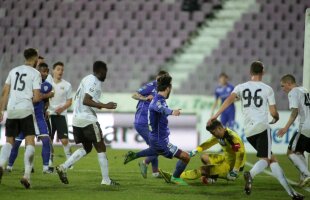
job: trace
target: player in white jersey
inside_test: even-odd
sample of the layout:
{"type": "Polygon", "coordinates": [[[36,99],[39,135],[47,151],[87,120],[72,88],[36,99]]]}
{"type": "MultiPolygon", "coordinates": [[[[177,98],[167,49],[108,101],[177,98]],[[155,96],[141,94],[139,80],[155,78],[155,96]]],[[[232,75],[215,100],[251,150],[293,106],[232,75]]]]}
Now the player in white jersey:
{"type": "Polygon", "coordinates": [[[26,147],[24,157],[24,162],[25,168],[24,175],[20,181],[26,189],[30,188],[30,178],[35,149],[35,135],[34,112],[33,102],[34,103],[41,101],[40,89],[41,87],[41,77],[40,72],[35,69],[38,58],[38,51],[32,48],[24,50],[25,64],[14,68],[10,71],[3,88],[0,104],[0,121],[2,121],[5,107],[7,106],[7,119],[5,124],[6,132],[6,144],[2,148],[0,154],[0,183],[2,178],[4,166],[10,155],[15,139],[19,134],[22,131],[25,136],[25,141],[26,147]]]}
{"type": "Polygon", "coordinates": [[[73,118],[73,129],[74,139],[77,144],[82,143],[83,147],[75,151],[69,159],[64,163],[56,167],[57,172],[61,181],[65,184],[69,183],[67,178],[66,171],[69,167],[92,151],[92,146],[94,146],[97,152],[99,164],[101,169],[102,177],[101,185],[120,185],[109,178],[108,171],[108,161],[105,153],[106,149],[103,138],[101,129],[96,116],[96,111],[103,108],[110,109],[114,109],[118,106],[115,102],[110,102],[106,104],[100,102],[101,90],[102,83],[105,80],[107,72],[107,67],[105,63],[101,61],[96,61],[93,65],[93,74],[87,76],[83,78],[76,93],[75,100],[73,118]]]}
{"type": "Polygon", "coordinates": [[[299,118],[299,126],[298,130],[291,139],[289,145],[288,149],[287,154],[289,158],[301,173],[301,179],[300,186],[305,186],[310,183],[310,175],[304,155],[304,151],[310,152],[310,96],[309,92],[305,87],[297,86],[296,81],[294,76],[290,74],[286,74],[281,79],[281,86],[284,92],[288,94],[289,103],[289,107],[291,111],[291,115],[286,124],[283,128],[279,130],[278,135],[281,138],[287,132],[298,116],[299,118]]]}
{"type": "Polygon", "coordinates": [[[250,75],[251,73],[251,80],[236,86],[231,94],[224,102],[215,115],[210,118],[208,124],[219,116],[228,106],[234,102],[236,98],[241,99],[242,111],[245,126],[244,129],[247,139],[257,152],[257,156],[259,159],[250,171],[244,173],[244,178],[246,182],[244,190],[248,195],[251,193],[253,178],[258,174],[264,171],[269,166],[270,166],[272,173],[278,180],[292,198],[293,199],[303,199],[304,197],[296,192],[288,183],[285,177],[282,169],[279,165],[274,155],[272,155],[271,146],[272,139],[271,138],[270,126],[268,120],[269,111],[273,119],[270,124],[277,123],[279,116],[276,106],[273,89],[269,86],[261,81],[264,73],[264,67],[262,63],[258,61],[256,61],[251,64],[250,75]]]}
{"type": "MultiPolygon", "coordinates": [[[[68,135],[67,113],[67,109],[71,106],[72,102],[72,88],[71,84],[63,79],[62,78],[64,71],[64,64],[61,62],[56,62],[53,66],[53,80],[52,84],[54,91],[54,97],[50,99],[49,104],[48,112],[50,119],[51,128],[50,135],[52,142],[54,139],[55,133],[57,132],[58,139],[60,139],[64,149],[65,154],[67,159],[71,156],[71,146],[69,142],[68,135]]],[[[50,167],[52,164],[52,158],[50,161],[50,167]]],[[[51,159],[53,156],[51,154],[51,159]]]]}

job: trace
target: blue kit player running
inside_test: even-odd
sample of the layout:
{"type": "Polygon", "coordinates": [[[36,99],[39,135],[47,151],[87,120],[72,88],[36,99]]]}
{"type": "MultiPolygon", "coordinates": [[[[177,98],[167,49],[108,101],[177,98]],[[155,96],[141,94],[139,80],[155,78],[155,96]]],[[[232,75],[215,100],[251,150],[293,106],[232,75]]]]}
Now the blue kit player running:
{"type": "MultiPolygon", "coordinates": [[[[135,116],[134,126],[139,135],[143,138],[148,145],[149,145],[149,131],[150,133],[148,122],[148,110],[150,103],[155,95],[156,94],[157,80],[157,79],[163,75],[168,74],[166,71],[160,71],[157,75],[156,80],[153,81],[148,83],[143,86],[135,93],[132,96],[133,99],[138,100],[138,103],[136,108],[137,110],[135,116]]],[[[152,163],[152,172],[153,177],[160,177],[160,175],[158,169],[158,157],[156,156],[149,156],[144,160],[140,162],[139,163],[140,170],[143,177],[147,179],[147,168],[149,163],[152,163]]]]}
{"type": "Polygon", "coordinates": [[[167,158],[171,159],[174,157],[178,158],[179,160],[176,165],[176,169],[170,179],[165,181],[181,185],[188,185],[179,177],[185,169],[187,165],[190,160],[190,156],[187,152],[183,151],[176,146],[170,143],[169,140],[170,131],[168,125],[168,115],[180,116],[180,109],[174,110],[169,109],[166,103],[166,99],[168,99],[172,88],[171,82],[173,78],[169,75],[162,75],[157,81],[157,90],[158,92],[150,104],[149,109],[149,121],[151,128],[149,135],[149,148],[136,153],[129,151],[125,156],[124,165],[131,161],[140,157],[155,156],[161,155],[167,158]]]}
{"type": "MultiPolygon", "coordinates": [[[[44,115],[45,113],[45,105],[48,101],[48,98],[53,97],[52,86],[49,82],[45,81],[49,72],[48,65],[45,63],[41,63],[38,65],[38,69],[41,74],[42,79],[41,89],[40,91],[43,97],[43,100],[34,104],[35,117],[37,125],[36,130],[37,137],[42,141],[42,151],[43,169],[43,173],[52,173],[48,166],[49,162],[51,148],[50,147],[50,139],[48,130],[44,115]]],[[[20,133],[18,137],[16,139],[15,137],[15,142],[10,155],[8,165],[6,169],[8,172],[12,171],[13,165],[18,155],[18,151],[21,144],[25,137],[24,133],[20,133]]]]}
{"type": "MultiPolygon", "coordinates": [[[[211,111],[211,115],[215,114],[214,113],[215,108],[218,106],[218,102],[221,101],[222,104],[231,93],[234,89],[234,87],[232,84],[228,83],[228,75],[224,73],[221,73],[219,76],[219,85],[216,87],[215,92],[215,102],[212,107],[211,111]]],[[[233,129],[234,124],[235,120],[235,106],[236,105],[232,104],[221,114],[221,119],[220,117],[221,123],[226,127],[230,127],[228,128],[233,129]]]]}

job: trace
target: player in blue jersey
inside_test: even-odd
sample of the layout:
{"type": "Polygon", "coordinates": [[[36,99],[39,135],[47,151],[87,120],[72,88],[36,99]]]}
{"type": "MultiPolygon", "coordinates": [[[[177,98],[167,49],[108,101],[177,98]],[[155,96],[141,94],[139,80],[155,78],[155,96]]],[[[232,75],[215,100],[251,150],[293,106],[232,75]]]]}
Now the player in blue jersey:
{"type": "Polygon", "coordinates": [[[165,181],[181,185],[187,185],[187,183],[179,177],[185,169],[187,165],[190,160],[190,156],[187,152],[183,151],[176,146],[170,143],[169,140],[170,131],[168,125],[168,115],[180,116],[180,109],[172,110],[167,106],[166,101],[169,97],[172,87],[171,80],[172,82],[172,77],[168,74],[160,77],[157,81],[157,90],[158,92],[153,99],[149,106],[149,121],[151,128],[149,135],[149,143],[150,147],[137,153],[130,151],[125,155],[124,165],[131,161],[140,157],[155,156],[161,155],[167,158],[171,159],[174,157],[178,158],[179,160],[176,165],[176,169],[170,179],[165,181]]]}
{"type": "MultiPolygon", "coordinates": [[[[221,73],[219,76],[219,85],[216,87],[215,92],[215,102],[212,107],[211,110],[211,115],[215,114],[214,113],[215,108],[218,106],[218,102],[221,101],[221,103],[223,103],[229,95],[230,95],[234,88],[234,86],[228,82],[228,75],[224,73],[221,73]]],[[[235,106],[236,105],[232,104],[221,114],[221,122],[225,127],[229,127],[231,129],[233,128],[235,121],[235,106]]]]}
{"type": "MultiPolygon", "coordinates": [[[[38,65],[38,69],[41,74],[42,80],[41,90],[40,91],[43,96],[43,100],[34,104],[34,108],[36,121],[37,125],[36,130],[37,137],[42,141],[42,151],[43,169],[43,173],[52,173],[52,172],[49,168],[48,163],[49,165],[50,151],[51,153],[50,144],[50,139],[48,130],[44,115],[45,113],[46,103],[48,103],[48,98],[52,97],[53,95],[52,89],[52,85],[48,82],[44,80],[47,78],[49,72],[48,65],[45,63],[41,63],[38,65]]],[[[25,137],[24,133],[20,133],[18,137],[15,140],[15,142],[10,155],[8,164],[6,170],[10,172],[11,170],[12,172],[13,165],[18,155],[18,151],[20,146],[22,142],[25,137]]]]}
{"type": "MultiPolygon", "coordinates": [[[[149,145],[149,131],[150,133],[148,122],[148,110],[150,103],[155,95],[156,94],[157,80],[157,79],[163,75],[168,74],[166,71],[160,71],[157,75],[156,80],[155,80],[144,85],[138,90],[132,96],[133,99],[138,100],[138,103],[136,107],[137,109],[135,116],[134,126],[139,135],[143,138],[148,145],[149,145]]],[[[159,178],[160,176],[158,169],[158,156],[151,156],[149,157],[148,157],[144,160],[140,162],[139,163],[140,170],[143,177],[147,179],[147,168],[149,163],[152,163],[152,172],[153,177],[159,178]]]]}

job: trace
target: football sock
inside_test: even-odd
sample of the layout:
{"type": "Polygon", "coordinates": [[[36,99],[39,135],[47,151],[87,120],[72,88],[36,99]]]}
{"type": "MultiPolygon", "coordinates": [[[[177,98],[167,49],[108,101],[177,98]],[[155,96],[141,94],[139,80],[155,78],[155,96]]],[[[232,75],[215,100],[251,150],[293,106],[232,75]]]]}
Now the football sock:
{"type": "Polygon", "coordinates": [[[42,144],[42,151],[41,155],[42,157],[43,165],[47,166],[49,165],[50,153],[51,155],[50,141],[48,137],[43,137],[41,138],[42,144]]]}
{"type": "Polygon", "coordinates": [[[105,183],[110,183],[111,181],[109,177],[108,161],[106,156],[104,152],[103,152],[96,154],[98,155],[98,159],[101,171],[102,176],[102,180],[103,179],[105,183]]]}
{"type": "Polygon", "coordinates": [[[11,152],[12,146],[10,143],[6,143],[6,144],[2,146],[0,154],[0,167],[4,167],[4,166],[7,161],[9,157],[11,152]]]}
{"type": "Polygon", "coordinates": [[[49,166],[52,167],[53,165],[53,161],[54,155],[51,151],[49,161],[49,166]]]}
{"type": "Polygon", "coordinates": [[[9,157],[8,166],[13,166],[14,163],[18,155],[20,144],[21,146],[22,141],[16,140],[15,141],[15,142],[11,150],[10,156],[9,157]]]}
{"type": "Polygon", "coordinates": [[[31,145],[27,145],[26,148],[24,156],[24,162],[25,168],[24,177],[27,177],[25,178],[30,179],[30,175],[32,170],[34,157],[35,149],[35,147],[31,145]]]}
{"type": "Polygon", "coordinates": [[[175,172],[174,170],[173,177],[178,178],[180,178],[180,176],[185,169],[187,165],[187,163],[182,162],[184,161],[179,160],[176,165],[175,172]]]}
{"type": "Polygon", "coordinates": [[[154,172],[158,172],[158,156],[151,156],[147,157],[144,161],[144,163],[148,165],[150,163],[152,163],[152,171],[154,172]]]}
{"type": "Polygon", "coordinates": [[[273,175],[277,178],[280,183],[290,196],[292,196],[295,192],[295,190],[289,186],[289,185],[284,174],[282,169],[278,163],[276,162],[274,162],[270,164],[270,167],[273,175]]]}
{"type": "Polygon", "coordinates": [[[268,162],[266,161],[267,160],[261,159],[257,161],[250,171],[251,177],[253,178],[258,174],[264,171],[268,166],[268,162]]]}
{"type": "Polygon", "coordinates": [[[157,153],[155,152],[156,151],[150,148],[146,148],[148,149],[145,149],[141,151],[136,153],[136,156],[137,158],[142,157],[153,156],[157,156],[157,153]]]}
{"type": "Polygon", "coordinates": [[[71,146],[69,143],[65,146],[66,145],[63,145],[65,156],[66,154],[66,159],[70,159],[69,158],[71,155],[71,146]]]}
{"type": "Polygon", "coordinates": [[[310,176],[310,173],[309,173],[307,165],[304,159],[300,158],[304,156],[300,155],[298,155],[294,153],[293,153],[288,156],[289,158],[300,172],[303,174],[301,175],[310,176]]]}
{"type": "Polygon", "coordinates": [[[76,150],[62,165],[64,169],[67,169],[79,160],[84,156],[87,154],[85,150],[82,148],[80,148],[76,150]]]}

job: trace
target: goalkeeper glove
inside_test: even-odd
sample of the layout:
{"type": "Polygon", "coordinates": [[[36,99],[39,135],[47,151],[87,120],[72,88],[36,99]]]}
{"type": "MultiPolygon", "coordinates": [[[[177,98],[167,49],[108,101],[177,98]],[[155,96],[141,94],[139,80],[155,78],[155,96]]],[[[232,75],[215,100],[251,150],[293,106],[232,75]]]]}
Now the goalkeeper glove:
{"type": "Polygon", "coordinates": [[[197,153],[202,151],[203,150],[202,147],[198,146],[197,148],[189,152],[189,156],[192,157],[194,157],[197,153]]]}
{"type": "Polygon", "coordinates": [[[230,171],[227,175],[227,180],[231,181],[235,181],[238,176],[238,171],[237,170],[234,170],[230,171]]]}

